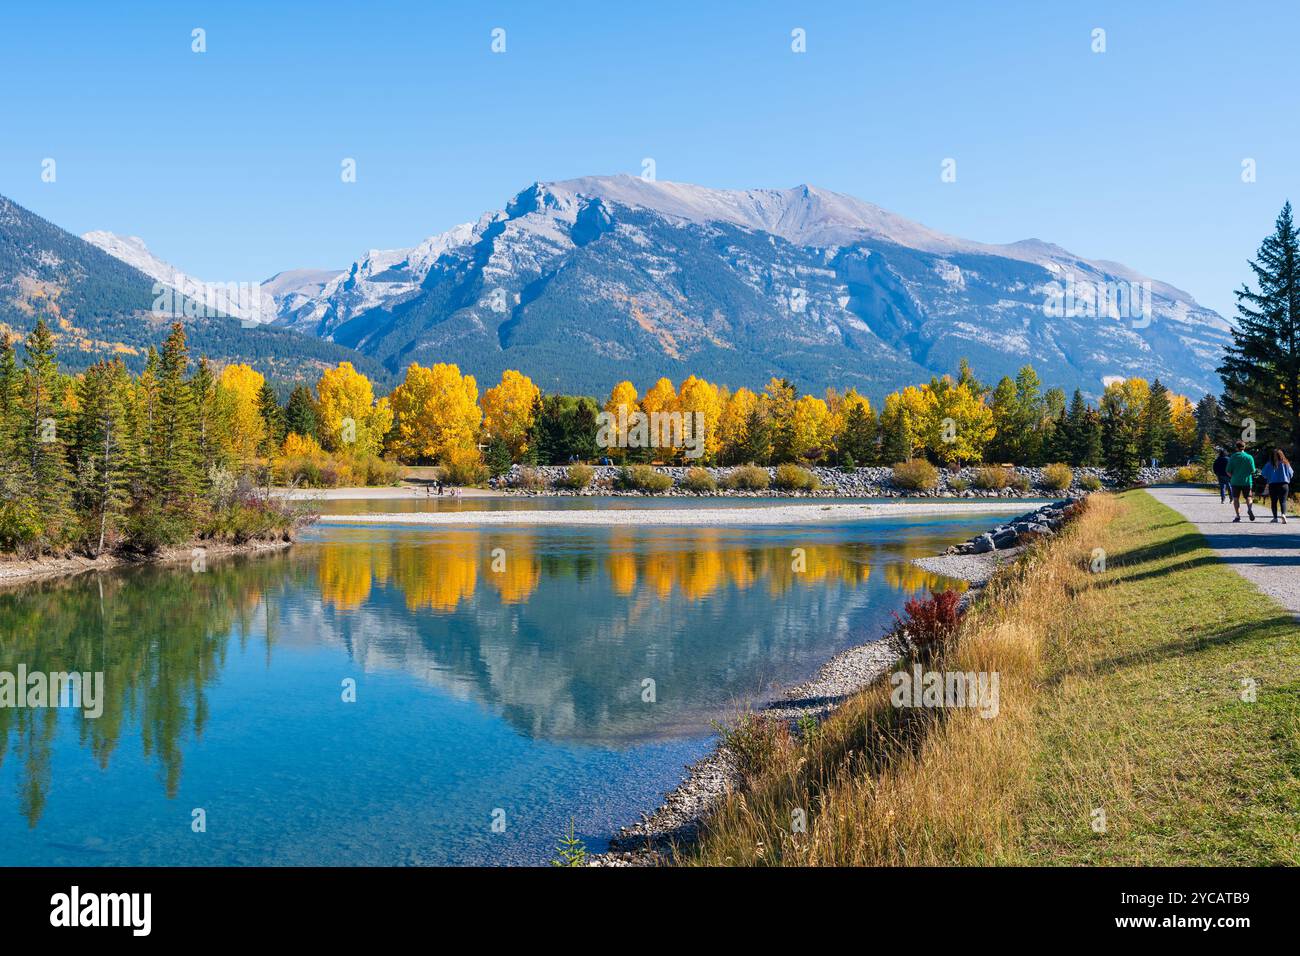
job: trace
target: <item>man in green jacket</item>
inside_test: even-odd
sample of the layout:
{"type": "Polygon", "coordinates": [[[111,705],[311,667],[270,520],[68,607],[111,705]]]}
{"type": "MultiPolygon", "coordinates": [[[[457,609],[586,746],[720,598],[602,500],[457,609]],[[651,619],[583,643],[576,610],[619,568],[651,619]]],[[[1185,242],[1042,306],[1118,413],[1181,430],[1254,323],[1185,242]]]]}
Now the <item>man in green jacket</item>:
{"type": "Polygon", "coordinates": [[[1236,451],[1228,460],[1227,468],[1231,491],[1232,502],[1235,514],[1234,523],[1241,522],[1240,507],[1240,499],[1244,496],[1250,521],[1255,521],[1252,504],[1253,481],[1256,470],[1255,462],[1252,456],[1245,451],[1245,442],[1238,440],[1235,445],[1236,451]]]}

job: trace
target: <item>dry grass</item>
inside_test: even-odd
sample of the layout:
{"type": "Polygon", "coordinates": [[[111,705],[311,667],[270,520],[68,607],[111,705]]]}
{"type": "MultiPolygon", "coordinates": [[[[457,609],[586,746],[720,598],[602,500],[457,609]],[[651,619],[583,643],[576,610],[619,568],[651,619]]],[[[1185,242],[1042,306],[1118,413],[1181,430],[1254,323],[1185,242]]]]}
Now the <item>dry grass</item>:
{"type": "Polygon", "coordinates": [[[887,684],[873,687],[848,702],[806,741],[776,734],[744,787],[717,811],[698,846],[681,852],[678,863],[713,865],[944,865],[1100,862],[1153,863],[1297,861],[1300,780],[1300,641],[1277,609],[1215,561],[1193,530],[1143,493],[1092,497],[1086,510],[1056,539],[1036,546],[992,582],[984,598],[963,621],[957,646],[931,668],[999,674],[1000,713],[990,720],[967,708],[917,709],[892,707],[887,684]],[[1235,701],[1241,674],[1270,675],[1281,665],[1292,675],[1250,706],[1235,701]],[[1105,547],[1110,567],[1098,573],[1089,566],[1095,547],[1105,547]],[[1092,814],[1105,809],[1108,829],[1096,833],[1092,814]],[[1222,634],[1248,634],[1240,641],[1221,641],[1222,634]]]}

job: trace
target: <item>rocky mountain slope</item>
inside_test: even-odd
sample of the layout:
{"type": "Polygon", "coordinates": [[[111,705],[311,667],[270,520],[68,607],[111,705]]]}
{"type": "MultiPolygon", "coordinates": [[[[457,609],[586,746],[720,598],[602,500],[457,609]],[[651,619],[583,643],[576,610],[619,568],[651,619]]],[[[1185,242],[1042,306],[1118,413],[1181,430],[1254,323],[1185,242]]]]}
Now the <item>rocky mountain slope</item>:
{"type": "Polygon", "coordinates": [[[455,361],[484,380],[494,380],[505,367],[525,370],[546,389],[602,393],[622,377],[643,384],[664,373],[677,379],[693,372],[734,385],[760,383],[783,374],[805,389],[855,386],[873,395],[953,369],[963,355],[989,380],[1032,362],[1046,381],[1096,396],[1108,376],[1158,376],[1176,390],[1198,395],[1219,388],[1215,369],[1230,326],[1186,293],[1116,263],[1086,260],[1038,239],[996,246],[947,236],[861,200],[816,188],[734,191],[616,176],[533,184],[499,210],[435,236],[411,250],[370,251],[315,295],[280,303],[276,323],[361,350],[397,374],[409,362],[455,361]]]}
{"type": "MultiPolygon", "coordinates": [[[[145,271],[174,270],[152,256],[138,239],[117,241],[108,252],[67,232],[0,195],[0,329],[22,338],[43,317],[55,332],[60,361],[68,368],[79,369],[103,357],[119,357],[136,372],[143,367],[148,347],[162,343],[174,318],[156,310],[155,276],[145,271]]],[[[247,362],[274,379],[315,378],[322,369],[343,360],[352,360],[370,373],[384,380],[384,370],[375,362],[333,343],[268,326],[250,328],[221,310],[193,309],[194,315],[185,315],[185,296],[177,298],[193,356],[205,356],[217,362],[247,362]]]]}

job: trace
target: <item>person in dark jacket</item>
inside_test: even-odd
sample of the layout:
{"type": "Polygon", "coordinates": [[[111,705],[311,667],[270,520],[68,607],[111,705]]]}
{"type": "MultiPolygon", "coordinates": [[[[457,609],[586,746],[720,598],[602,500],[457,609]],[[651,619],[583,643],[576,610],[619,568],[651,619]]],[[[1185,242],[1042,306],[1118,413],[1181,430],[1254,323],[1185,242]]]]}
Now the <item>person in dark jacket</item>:
{"type": "Polygon", "coordinates": [[[1228,456],[1225,450],[1220,448],[1216,459],[1213,465],[1213,470],[1218,482],[1221,504],[1226,502],[1230,487],[1228,475],[1228,456]]]}

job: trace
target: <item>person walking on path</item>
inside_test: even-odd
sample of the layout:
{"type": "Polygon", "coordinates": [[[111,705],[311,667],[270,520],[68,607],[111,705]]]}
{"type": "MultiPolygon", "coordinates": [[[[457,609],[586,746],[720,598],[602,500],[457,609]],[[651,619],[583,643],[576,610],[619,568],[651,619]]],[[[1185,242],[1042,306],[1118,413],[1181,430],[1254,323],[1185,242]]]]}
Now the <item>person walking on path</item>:
{"type": "Polygon", "coordinates": [[[1213,470],[1218,482],[1221,504],[1226,501],[1230,488],[1227,465],[1229,459],[1225,450],[1220,448],[1216,459],[1213,465],[1213,470]]]}
{"type": "Polygon", "coordinates": [[[1233,522],[1237,523],[1241,521],[1240,508],[1240,499],[1244,496],[1249,519],[1253,522],[1255,518],[1252,505],[1252,488],[1256,467],[1254,459],[1245,449],[1245,442],[1238,440],[1235,445],[1236,451],[1228,460],[1227,468],[1231,489],[1231,497],[1235,515],[1233,522]]]}
{"type": "Polygon", "coordinates": [[[1271,509],[1273,514],[1272,523],[1287,523],[1286,509],[1293,473],[1293,469],[1281,448],[1276,448],[1262,470],[1262,475],[1267,482],[1271,509]]]}

